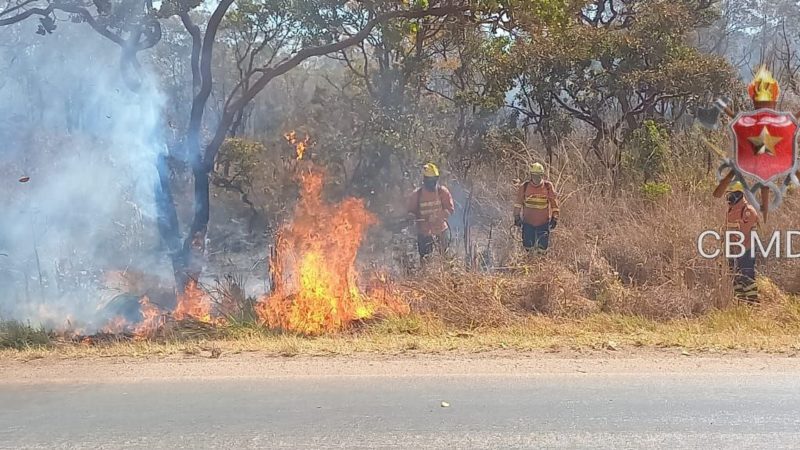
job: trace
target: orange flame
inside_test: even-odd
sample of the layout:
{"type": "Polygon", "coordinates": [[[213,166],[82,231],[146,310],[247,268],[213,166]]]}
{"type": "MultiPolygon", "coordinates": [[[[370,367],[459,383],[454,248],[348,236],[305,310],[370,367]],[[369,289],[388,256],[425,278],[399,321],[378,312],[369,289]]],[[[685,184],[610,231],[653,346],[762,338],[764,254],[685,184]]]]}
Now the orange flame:
{"type": "Polygon", "coordinates": [[[298,140],[297,135],[295,131],[292,131],[284,135],[285,138],[290,144],[295,146],[296,152],[296,160],[302,160],[307,149],[310,143],[310,138],[307,134],[303,140],[298,140]]]}
{"type": "Polygon", "coordinates": [[[318,169],[300,175],[301,195],[292,222],[279,229],[270,267],[273,283],[271,295],[261,300],[257,309],[260,317],[268,326],[313,335],[344,329],[356,321],[371,317],[380,306],[360,291],[355,266],[357,253],[367,228],[378,221],[366,208],[362,199],[348,198],[335,206],[324,202],[322,196],[324,174],[318,169]]]}
{"type": "MultiPolygon", "coordinates": [[[[360,289],[356,263],[357,254],[368,227],[377,223],[376,217],[368,211],[362,199],[348,198],[337,204],[329,204],[322,199],[324,172],[310,163],[297,176],[302,190],[292,221],[283,226],[276,235],[275,250],[270,260],[272,292],[260,300],[256,307],[259,319],[269,327],[313,335],[346,329],[356,322],[385,312],[401,314],[408,312],[408,305],[393,294],[388,277],[383,273],[373,274],[366,293],[360,289]]],[[[195,281],[190,281],[172,313],[164,313],[145,296],[138,301],[143,318],[133,329],[136,339],[154,337],[169,318],[179,321],[191,318],[207,323],[221,323],[219,319],[212,319],[212,303],[195,281]]],[[[295,132],[286,134],[287,141],[297,144],[299,160],[307,147],[308,137],[298,144],[295,132]]],[[[105,328],[113,330],[132,326],[115,319],[105,328]]]]}
{"type": "Polygon", "coordinates": [[[201,322],[212,323],[211,302],[207,295],[200,289],[195,281],[190,281],[184,293],[178,297],[178,302],[175,309],[171,314],[163,312],[145,296],[139,299],[139,309],[142,315],[142,320],[134,324],[127,322],[124,317],[116,316],[109,321],[100,331],[107,334],[119,334],[132,332],[137,339],[145,339],[154,336],[166,324],[168,317],[178,321],[189,319],[193,319],[201,322]]]}
{"type": "Polygon", "coordinates": [[[107,325],[101,329],[101,332],[107,334],[121,334],[128,330],[129,325],[125,318],[121,316],[116,316],[111,319],[107,325]]]}
{"type": "Polygon", "coordinates": [[[143,316],[143,320],[135,327],[134,334],[137,339],[143,339],[154,336],[161,327],[163,326],[164,318],[161,312],[157,306],[151,303],[148,297],[144,296],[139,300],[140,310],[143,316]]]}
{"type": "Polygon", "coordinates": [[[176,307],[172,314],[173,318],[177,320],[194,319],[201,322],[211,323],[211,303],[202,290],[198,286],[196,280],[190,280],[183,294],[178,297],[178,302],[176,307]]]}

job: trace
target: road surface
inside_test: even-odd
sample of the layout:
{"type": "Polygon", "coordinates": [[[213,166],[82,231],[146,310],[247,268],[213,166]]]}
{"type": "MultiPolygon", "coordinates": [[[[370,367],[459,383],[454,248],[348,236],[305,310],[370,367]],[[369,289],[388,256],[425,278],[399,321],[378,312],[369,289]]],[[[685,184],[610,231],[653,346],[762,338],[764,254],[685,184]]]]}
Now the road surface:
{"type": "Polygon", "coordinates": [[[101,373],[94,373],[90,362],[17,363],[0,372],[0,448],[447,448],[797,448],[800,441],[800,364],[793,358],[712,360],[664,359],[657,362],[632,360],[484,359],[467,360],[425,358],[363,361],[346,358],[226,362],[219,360],[162,363],[156,362],[98,362],[101,373]]]}

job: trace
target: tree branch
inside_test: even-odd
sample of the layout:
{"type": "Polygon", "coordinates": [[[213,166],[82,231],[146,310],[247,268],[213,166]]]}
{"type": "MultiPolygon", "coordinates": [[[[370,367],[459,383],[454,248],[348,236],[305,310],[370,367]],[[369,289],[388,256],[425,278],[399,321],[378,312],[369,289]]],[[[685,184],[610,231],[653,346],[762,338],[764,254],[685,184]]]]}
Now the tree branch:
{"type": "Polygon", "coordinates": [[[199,89],[201,76],[199,62],[202,43],[200,28],[192,21],[188,11],[182,11],[179,16],[185,28],[190,35],[192,39],[191,66],[192,75],[193,93],[195,96],[199,89]]]}
{"type": "Polygon", "coordinates": [[[209,166],[208,160],[201,157],[199,149],[200,130],[205,107],[212,90],[212,74],[211,65],[213,53],[213,47],[218,28],[233,0],[222,0],[214,11],[209,19],[199,56],[199,61],[198,65],[200,78],[200,87],[192,103],[187,139],[190,146],[190,151],[196,153],[191,156],[195,159],[194,163],[209,166]]]}
{"type": "Polygon", "coordinates": [[[590,115],[583,112],[566,104],[555,92],[550,92],[553,98],[560,106],[566,110],[575,117],[591,125],[596,127],[596,124],[594,120],[590,115]]]}
{"type": "MultiPolygon", "coordinates": [[[[230,109],[224,112],[223,117],[212,140],[206,148],[203,160],[207,163],[213,160],[227,133],[227,129],[230,125],[236,111],[243,107],[262,91],[271,80],[284,74],[309,58],[340,52],[365,40],[379,24],[392,20],[402,18],[408,19],[428,17],[444,17],[459,13],[466,13],[470,8],[463,6],[446,6],[429,9],[393,11],[381,14],[368,21],[359,32],[349,37],[334,43],[301,49],[293,56],[279,63],[273,67],[264,67],[257,70],[262,74],[241,97],[230,105],[230,109]]],[[[229,3],[233,0],[223,0],[229,3]]]]}
{"type": "Polygon", "coordinates": [[[32,8],[18,14],[9,18],[4,19],[0,19],[0,26],[5,26],[20,22],[34,15],[47,16],[51,14],[55,8],[55,4],[51,4],[46,8],[32,8]]]}
{"type": "Polygon", "coordinates": [[[2,11],[0,11],[0,17],[7,15],[15,11],[23,8],[30,4],[35,2],[39,0],[26,0],[21,3],[2,11]]]}

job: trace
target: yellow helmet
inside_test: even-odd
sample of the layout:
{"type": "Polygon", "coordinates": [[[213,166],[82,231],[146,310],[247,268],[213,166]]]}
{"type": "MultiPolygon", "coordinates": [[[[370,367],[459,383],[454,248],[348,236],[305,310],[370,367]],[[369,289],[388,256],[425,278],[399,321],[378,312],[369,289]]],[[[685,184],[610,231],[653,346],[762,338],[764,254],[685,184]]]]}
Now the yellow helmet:
{"type": "Polygon", "coordinates": [[[423,166],[423,175],[426,177],[436,177],[440,176],[440,173],[438,168],[435,164],[431,163],[428,163],[423,166]]]}
{"type": "Polygon", "coordinates": [[[737,181],[732,183],[727,187],[726,192],[730,193],[731,192],[744,192],[744,186],[741,182],[737,181]]]}
{"type": "Polygon", "coordinates": [[[538,163],[535,163],[530,166],[529,170],[531,174],[544,175],[545,171],[545,170],[542,164],[538,163]]]}

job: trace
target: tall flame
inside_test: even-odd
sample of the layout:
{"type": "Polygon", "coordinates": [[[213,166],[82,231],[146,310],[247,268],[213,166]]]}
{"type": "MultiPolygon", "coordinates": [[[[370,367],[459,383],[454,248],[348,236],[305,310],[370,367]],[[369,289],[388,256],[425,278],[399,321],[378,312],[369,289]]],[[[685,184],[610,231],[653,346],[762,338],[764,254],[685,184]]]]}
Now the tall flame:
{"type": "MultiPolygon", "coordinates": [[[[308,162],[297,166],[301,171],[296,174],[302,191],[292,220],[281,228],[276,236],[275,251],[270,260],[272,292],[260,300],[256,308],[260,320],[270,327],[314,335],[346,329],[357,321],[375,316],[378,312],[403,313],[408,311],[407,305],[394,296],[385,274],[379,274],[371,280],[368,294],[360,290],[356,262],[357,253],[368,228],[377,223],[377,218],[366,209],[362,199],[348,198],[337,204],[329,204],[323,200],[324,171],[308,162]]],[[[194,280],[189,282],[172,313],[164,313],[145,296],[139,302],[142,319],[136,324],[127,324],[120,318],[114,318],[105,329],[111,333],[132,330],[137,339],[155,336],[170,318],[177,321],[192,319],[207,323],[220,323],[220,318],[213,319],[211,301],[194,280]]],[[[310,141],[309,136],[300,141],[294,131],[284,135],[288,142],[295,146],[298,160],[302,159],[310,141]]]]}
{"type": "Polygon", "coordinates": [[[361,199],[348,198],[336,205],[327,204],[322,198],[324,175],[320,169],[316,169],[300,174],[301,196],[295,211],[292,221],[279,230],[270,267],[273,283],[272,293],[258,304],[259,316],[268,326],[312,335],[341,330],[358,320],[372,317],[380,306],[358,288],[358,279],[355,267],[357,253],[367,228],[377,222],[376,218],[366,209],[361,199]]]}

